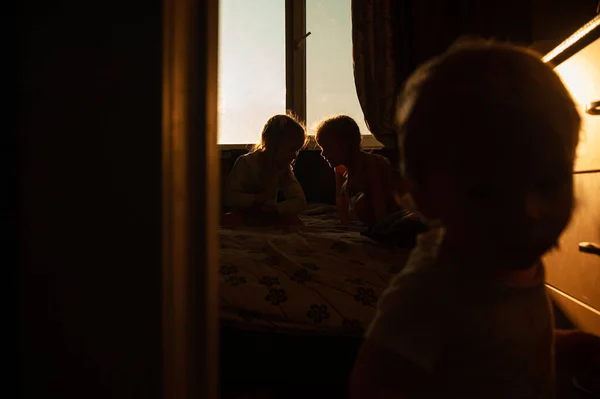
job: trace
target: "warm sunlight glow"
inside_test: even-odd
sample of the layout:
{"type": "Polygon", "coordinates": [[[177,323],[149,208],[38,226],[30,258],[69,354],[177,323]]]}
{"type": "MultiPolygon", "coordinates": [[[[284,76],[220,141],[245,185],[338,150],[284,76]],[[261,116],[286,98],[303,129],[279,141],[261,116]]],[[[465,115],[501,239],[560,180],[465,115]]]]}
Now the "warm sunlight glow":
{"type": "Polygon", "coordinates": [[[600,132],[600,118],[596,117],[585,116],[585,105],[591,102],[600,100],[600,65],[597,61],[600,57],[600,39],[596,41],[580,52],[577,56],[570,59],[561,64],[555,69],[558,73],[576,101],[581,114],[584,115],[580,140],[580,144],[577,151],[577,159],[575,169],[579,171],[589,169],[585,163],[592,161],[598,157],[597,150],[600,146],[600,135],[596,132],[600,132]]]}

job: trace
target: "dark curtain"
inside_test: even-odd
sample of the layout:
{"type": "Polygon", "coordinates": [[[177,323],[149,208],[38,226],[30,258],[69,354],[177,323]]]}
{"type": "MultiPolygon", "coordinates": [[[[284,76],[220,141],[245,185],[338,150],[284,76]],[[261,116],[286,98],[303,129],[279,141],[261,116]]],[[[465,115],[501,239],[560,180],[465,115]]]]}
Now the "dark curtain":
{"type": "Polygon", "coordinates": [[[527,45],[531,44],[531,31],[532,21],[531,2],[526,0],[483,1],[479,0],[352,0],[352,31],[354,72],[356,88],[367,126],[376,139],[389,148],[396,148],[395,112],[397,93],[408,76],[423,62],[444,50],[461,35],[472,35],[527,45]]]}
{"type": "Polygon", "coordinates": [[[396,36],[395,31],[399,17],[394,11],[396,7],[394,0],[371,1],[367,0],[352,0],[352,27],[354,78],[358,96],[367,126],[373,135],[387,147],[393,146],[395,140],[393,110],[395,106],[396,91],[399,80],[396,36]]]}

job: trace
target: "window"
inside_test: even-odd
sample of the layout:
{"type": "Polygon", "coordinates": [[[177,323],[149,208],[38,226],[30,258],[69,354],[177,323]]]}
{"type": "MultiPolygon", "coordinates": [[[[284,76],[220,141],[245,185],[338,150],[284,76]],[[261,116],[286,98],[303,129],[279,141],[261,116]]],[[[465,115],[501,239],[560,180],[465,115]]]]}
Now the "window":
{"type": "Polygon", "coordinates": [[[252,144],[258,142],[263,127],[268,118],[275,114],[286,112],[285,0],[220,0],[219,41],[219,81],[218,140],[219,144],[252,144]]]}
{"type": "Polygon", "coordinates": [[[270,116],[290,109],[306,122],[309,134],[314,134],[314,127],[320,120],[338,114],[346,114],[355,119],[366,139],[365,143],[370,146],[378,144],[370,134],[366,126],[355,88],[352,63],[351,0],[220,0],[219,75],[219,144],[232,145],[253,144],[258,141],[264,124],[270,116]],[[296,48],[297,41],[305,31],[312,33],[296,48]]]}
{"type": "Polygon", "coordinates": [[[357,95],[354,80],[352,60],[352,37],[351,0],[306,0],[306,30],[312,33],[307,39],[306,48],[306,105],[307,111],[306,120],[309,133],[314,134],[313,129],[318,122],[325,118],[339,114],[345,114],[356,120],[363,134],[369,134],[357,95]]]}

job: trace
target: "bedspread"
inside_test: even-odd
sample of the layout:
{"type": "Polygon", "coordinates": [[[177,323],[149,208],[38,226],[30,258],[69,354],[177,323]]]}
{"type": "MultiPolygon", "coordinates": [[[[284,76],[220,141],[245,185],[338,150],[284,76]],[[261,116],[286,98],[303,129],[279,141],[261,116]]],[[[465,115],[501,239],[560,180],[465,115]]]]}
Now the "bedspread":
{"type": "Polygon", "coordinates": [[[383,289],[387,287],[390,278],[404,266],[408,255],[408,250],[386,248],[359,234],[360,228],[336,225],[330,214],[315,216],[303,216],[304,227],[295,231],[280,229],[220,229],[221,261],[219,271],[220,283],[221,321],[237,327],[282,332],[326,334],[360,335],[368,325],[374,315],[376,303],[383,289]]]}

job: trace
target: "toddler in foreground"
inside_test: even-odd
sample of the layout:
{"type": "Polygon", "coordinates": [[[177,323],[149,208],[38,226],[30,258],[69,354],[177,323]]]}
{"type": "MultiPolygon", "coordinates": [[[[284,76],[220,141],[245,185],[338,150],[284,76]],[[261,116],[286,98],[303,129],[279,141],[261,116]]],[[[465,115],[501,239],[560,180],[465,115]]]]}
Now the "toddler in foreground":
{"type": "Polygon", "coordinates": [[[358,357],[351,383],[351,398],[555,398],[555,361],[567,360],[574,371],[592,367],[600,355],[598,338],[583,332],[555,332],[551,306],[546,292],[542,255],[554,246],[569,220],[574,203],[572,173],[580,126],[580,118],[573,101],[560,79],[537,55],[521,48],[488,42],[473,42],[455,47],[419,68],[406,83],[399,108],[400,144],[409,190],[419,210],[426,218],[442,225],[421,236],[403,272],[395,278],[379,300],[377,313],[358,357]]]}
{"type": "Polygon", "coordinates": [[[398,204],[400,198],[404,193],[400,174],[392,168],[389,160],[382,156],[361,151],[361,134],[358,126],[352,118],[344,115],[340,115],[321,122],[316,131],[316,140],[322,151],[322,156],[334,170],[336,179],[336,202],[341,223],[345,224],[351,219],[357,219],[366,225],[372,225],[400,208],[398,204]]]}
{"type": "Polygon", "coordinates": [[[234,165],[225,183],[224,203],[232,212],[223,216],[221,225],[232,226],[249,223],[282,224],[301,224],[297,216],[306,206],[306,201],[304,193],[292,170],[292,164],[298,153],[305,146],[306,136],[303,126],[292,117],[288,115],[275,115],[266,122],[261,135],[261,142],[250,153],[240,156],[234,165]],[[284,194],[284,201],[277,202],[277,198],[280,191],[284,194]]]}

